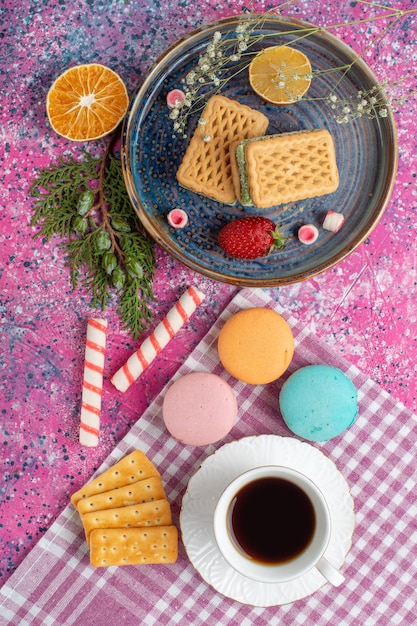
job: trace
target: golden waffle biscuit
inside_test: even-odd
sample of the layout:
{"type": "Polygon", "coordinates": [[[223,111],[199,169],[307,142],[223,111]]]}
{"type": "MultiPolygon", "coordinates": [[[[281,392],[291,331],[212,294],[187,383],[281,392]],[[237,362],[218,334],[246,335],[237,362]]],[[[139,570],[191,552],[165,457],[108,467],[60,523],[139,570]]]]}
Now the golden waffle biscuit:
{"type": "Polygon", "coordinates": [[[99,494],[96,494],[87,498],[80,499],[77,504],[77,510],[81,516],[89,512],[129,506],[135,504],[143,503],[165,498],[165,492],[160,477],[152,477],[147,479],[99,494]]]}
{"type": "Polygon", "coordinates": [[[91,512],[84,515],[82,519],[87,542],[89,544],[89,536],[92,530],[96,529],[140,527],[145,527],[165,525],[170,525],[172,520],[171,515],[170,506],[167,500],[163,499],[149,502],[117,508],[91,512]]]}
{"type": "Polygon", "coordinates": [[[71,502],[75,507],[81,499],[127,485],[152,477],[160,477],[159,473],[155,467],[142,451],[135,450],[105,471],[99,476],[87,484],[71,496],[71,502]]]}
{"type": "Polygon", "coordinates": [[[263,208],[331,193],[337,189],[339,182],[339,178],[332,135],[326,130],[312,130],[293,133],[286,133],[279,135],[272,135],[256,141],[248,141],[245,150],[246,170],[250,195],[255,206],[263,208]]]}
{"type": "Polygon", "coordinates": [[[199,124],[191,139],[181,164],[177,172],[177,180],[183,186],[220,202],[228,204],[235,204],[236,196],[231,173],[229,148],[232,142],[263,135],[268,125],[268,118],[261,113],[218,94],[210,98],[201,116],[199,124]]]}
{"type": "Polygon", "coordinates": [[[178,531],[174,525],[156,526],[147,528],[107,529],[94,529],[90,535],[90,564],[96,567],[118,565],[130,565],[164,563],[172,563],[177,560],[178,552],[178,531]]]}

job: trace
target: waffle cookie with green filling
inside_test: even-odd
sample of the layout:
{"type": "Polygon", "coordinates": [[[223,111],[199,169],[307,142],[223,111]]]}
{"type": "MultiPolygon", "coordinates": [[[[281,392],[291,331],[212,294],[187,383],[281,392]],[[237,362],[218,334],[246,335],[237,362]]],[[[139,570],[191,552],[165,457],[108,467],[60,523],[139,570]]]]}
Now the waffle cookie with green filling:
{"type": "Polygon", "coordinates": [[[331,134],[326,130],[305,130],[294,132],[270,135],[234,142],[231,146],[231,171],[237,197],[244,206],[255,206],[259,208],[268,208],[273,206],[323,195],[334,192],[340,183],[333,140],[331,134]]]}

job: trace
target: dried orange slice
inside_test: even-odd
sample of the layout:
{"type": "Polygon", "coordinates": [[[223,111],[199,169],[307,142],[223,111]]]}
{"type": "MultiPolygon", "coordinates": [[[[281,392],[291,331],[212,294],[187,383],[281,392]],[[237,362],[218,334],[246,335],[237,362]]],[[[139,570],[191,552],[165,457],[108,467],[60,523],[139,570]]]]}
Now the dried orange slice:
{"type": "Polygon", "coordinates": [[[112,70],[100,64],[86,64],[73,67],[67,70],[54,81],[47,95],[47,113],[51,126],[58,134],[75,141],[83,141],[101,138],[115,129],[126,113],[129,101],[126,86],[118,75],[112,70]]]}
{"type": "Polygon", "coordinates": [[[286,45],[268,47],[258,53],[249,65],[249,80],[252,87],[257,94],[270,103],[281,105],[289,104],[298,101],[307,91],[311,82],[311,64],[307,56],[298,50],[286,45]]]}

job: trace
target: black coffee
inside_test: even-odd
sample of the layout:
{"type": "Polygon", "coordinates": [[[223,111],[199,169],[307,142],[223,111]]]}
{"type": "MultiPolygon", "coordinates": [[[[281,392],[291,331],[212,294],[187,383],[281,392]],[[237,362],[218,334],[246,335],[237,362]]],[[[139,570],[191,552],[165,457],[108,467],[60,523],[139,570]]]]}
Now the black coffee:
{"type": "Polygon", "coordinates": [[[275,565],[282,564],[295,558],[307,548],[314,535],[316,523],[314,508],[309,498],[303,490],[289,480],[277,477],[268,477],[255,480],[243,487],[237,494],[230,506],[228,524],[231,535],[237,545],[248,557],[262,564],[275,565]]]}

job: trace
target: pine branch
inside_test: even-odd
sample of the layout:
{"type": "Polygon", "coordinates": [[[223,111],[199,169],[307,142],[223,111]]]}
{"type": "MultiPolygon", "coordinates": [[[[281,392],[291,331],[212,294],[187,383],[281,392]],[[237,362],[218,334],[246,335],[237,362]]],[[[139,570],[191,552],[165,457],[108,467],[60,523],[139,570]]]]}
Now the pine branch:
{"type": "Polygon", "coordinates": [[[81,283],[91,294],[91,306],[104,310],[113,296],[119,299],[118,311],[124,328],[128,328],[133,338],[138,338],[146,329],[153,316],[149,307],[155,299],[153,292],[153,280],[155,269],[155,256],[152,242],[142,226],[132,207],[124,183],[120,160],[112,153],[114,138],[109,142],[104,156],[95,159],[84,150],[82,161],[76,161],[73,156],[60,157],[57,164],[40,170],[29,191],[34,198],[31,226],[41,226],[34,237],[44,236],[49,241],[55,234],[62,238],[61,247],[66,251],[66,264],[70,268],[71,284],[74,289],[81,283]]]}

